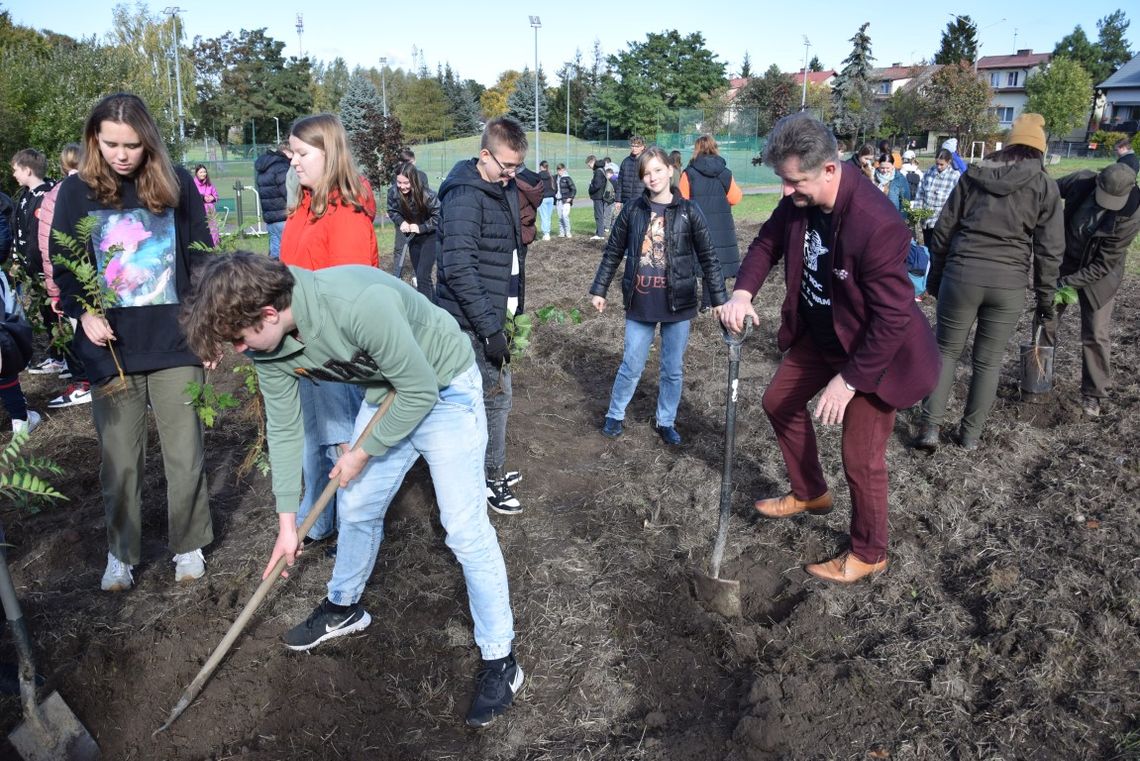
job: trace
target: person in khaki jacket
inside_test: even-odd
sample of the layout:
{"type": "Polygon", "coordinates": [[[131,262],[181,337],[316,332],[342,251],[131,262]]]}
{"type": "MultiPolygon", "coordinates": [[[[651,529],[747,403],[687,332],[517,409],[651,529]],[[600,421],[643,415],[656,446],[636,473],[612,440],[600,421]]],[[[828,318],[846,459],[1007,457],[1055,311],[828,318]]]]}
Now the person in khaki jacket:
{"type": "MultiPolygon", "coordinates": [[[[1057,183],[1065,204],[1065,252],[1060,268],[1058,287],[1076,288],[1080,310],[1082,355],[1082,408],[1089,417],[1097,417],[1111,387],[1110,340],[1111,319],[1115,296],[1122,281],[1129,247],[1140,229],[1140,191],[1136,183],[1136,174],[1126,163],[1115,163],[1096,173],[1085,170],[1062,177],[1057,183]]],[[[1067,304],[1057,304],[1055,317],[1043,321],[1042,345],[1055,346],[1058,327],[1067,304]]]]}

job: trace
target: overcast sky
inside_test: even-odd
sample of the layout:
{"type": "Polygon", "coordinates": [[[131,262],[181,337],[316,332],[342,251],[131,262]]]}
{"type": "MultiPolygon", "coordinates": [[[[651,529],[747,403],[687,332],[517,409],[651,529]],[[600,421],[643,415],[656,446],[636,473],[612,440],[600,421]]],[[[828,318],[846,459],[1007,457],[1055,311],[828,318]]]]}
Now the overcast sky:
{"type": "MultiPolygon", "coordinates": [[[[534,12],[540,19],[538,61],[549,77],[580,48],[587,63],[596,38],[606,53],[614,53],[654,32],[676,29],[683,35],[701,31],[709,47],[734,75],[748,50],[754,71],[761,72],[774,62],[785,72],[803,68],[805,34],[825,68],[836,68],[851,49],[850,38],[868,20],[876,66],[932,58],[950,15],[944,8],[971,15],[977,26],[982,55],[1009,54],[1022,47],[1049,53],[1057,41],[1080,23],[1095,41],[1097,20],[1128,4],[1063,3],[1052,0],[954,3],[865,3],[825,0],[789,4],[741,0],[702,3],[663,0],[647,3],[544,2],[496,13],[492,8],[510,3],[451,0],[415,2],[330,2],[329,11],[315,10],[313,4],[245,0],[225,5],[213,0],[179,0],[186,37],[217,37],[228,31],[265,27],[269,35],[286,43],[286,56],[298,53],[297,14],[303,14],[303,51],[326,62],[340,55],[350,66],[376,66],[383,55],[391,68],[411,67],[413,46],[421,49],[430,70],[446,61],[463,76],[491,86],[501,71],[535,65],[535,35],[527,15],[534,12]]],[[[106,34],[112,25],[112,3],[84,0],[10,0],[2,4],[16,23],[79,37],[106,34]]],[[[1127,36],[1134,51],[1140,38],[1140,24],[1134,23],[1127,36]]],[[[1134,6],[1129,18],[1140,16],[1134,6]]],[[[167,6],[150,5],[155,12],[167,6]]]]}

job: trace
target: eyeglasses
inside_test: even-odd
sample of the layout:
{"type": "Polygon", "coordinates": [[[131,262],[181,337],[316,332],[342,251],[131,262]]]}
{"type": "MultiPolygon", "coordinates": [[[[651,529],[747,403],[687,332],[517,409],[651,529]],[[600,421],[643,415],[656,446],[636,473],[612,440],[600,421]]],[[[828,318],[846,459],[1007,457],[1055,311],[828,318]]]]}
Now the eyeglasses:
{"type": "Polygon", "coordinates": [[[504,164],[497,159],[493,152],[488,149],[485,149],[490,156],[494,161],[502,174],[513,175],[523,167],[523,164],[504,164]]]}

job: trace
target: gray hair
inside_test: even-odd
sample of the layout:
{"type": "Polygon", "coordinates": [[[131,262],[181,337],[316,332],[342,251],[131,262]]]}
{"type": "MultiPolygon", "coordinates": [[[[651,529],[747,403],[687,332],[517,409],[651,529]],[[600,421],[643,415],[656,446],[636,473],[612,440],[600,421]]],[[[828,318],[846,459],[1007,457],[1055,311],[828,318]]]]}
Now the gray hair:
{"type": "Polygon", "coordinates": [[[814,171],[822,167],[826,161],[836,161],[837,149],[836,137],[826,125],[804,112],[799,112],[782,118],[776,122],[770,134],[764,153],[764,163],[774,169],[791,157],[798,157],[801,171],[814,171]]]}

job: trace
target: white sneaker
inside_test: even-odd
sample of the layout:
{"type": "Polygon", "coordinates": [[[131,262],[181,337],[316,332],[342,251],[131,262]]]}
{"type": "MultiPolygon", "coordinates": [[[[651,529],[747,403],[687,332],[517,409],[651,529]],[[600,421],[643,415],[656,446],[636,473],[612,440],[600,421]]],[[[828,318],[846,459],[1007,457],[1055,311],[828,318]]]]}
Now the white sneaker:
{"type": "Polygon", "coordinates": [[[12,428],[14,436],[19,434],[29,435],[41,423],[41,417],[39,413],[32,410],[28,410],[26,420],[12,420],[12,428]]]}
{"type": "Polygon", "coordinates": [[[91,401],[91,387],[89,383],[85,382],[78,382],[80,383],[69,384],[65,390],[64,393],[48,402],[48,408],[57,409],[90,403],[91,401]]]}
{"type": "Polygon", "coordinates": [[[175,581],[180,582],[192,581],[201,578],[205,573],[204,557],[200,549],[185,553],[176,554],[173,559],[176,566],[175,581]]]}
{"type": "Polygon", "coordinates": [[[551,237],[549,233],[545,233],[547,234],[544,234],[542,239],[543,241],[547,241],[551,240],[551,237]]]}
{"type": "Polygon", "coordinates": [[[590,237],[590,240],[601,240],[605,239],[602,236],[594,235],[590,237]]]}
{"type": "Polygon", "coordinates": [[[573,237],[572,233],[567,233],[566,237],[569,238],[573,238],[573,237]]]}
{"type": "Polygon", "coordinates": [[[116,558],[112,553],[108,552],[108,561],[106,569],[102,578],[101,587],[103,591],[117,592],[129,590],[133,584],[132,567],[116,558]]]}
{"type": "Polygon", "coordinates": [[[27,371],[31,374],[57,374],[66,368],[65,361],[53,359],[49,357],[27,368],[27,371]]]}

